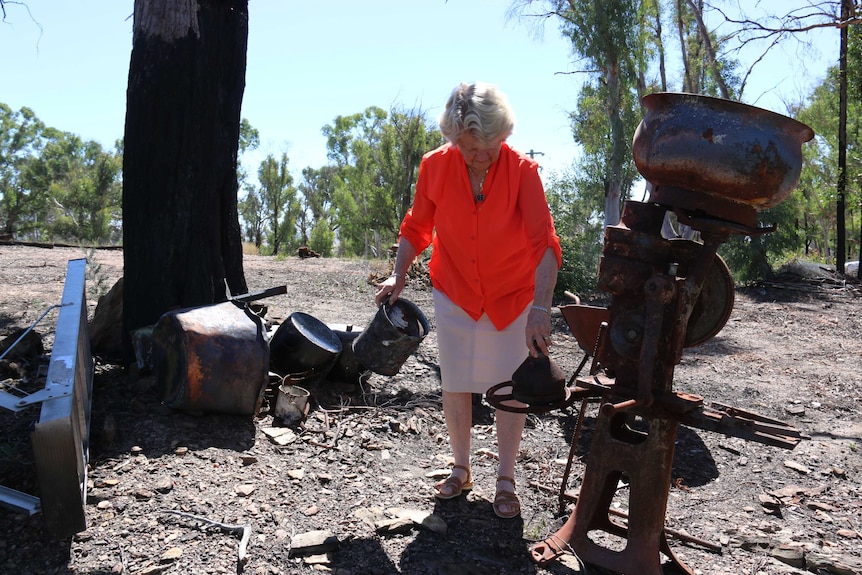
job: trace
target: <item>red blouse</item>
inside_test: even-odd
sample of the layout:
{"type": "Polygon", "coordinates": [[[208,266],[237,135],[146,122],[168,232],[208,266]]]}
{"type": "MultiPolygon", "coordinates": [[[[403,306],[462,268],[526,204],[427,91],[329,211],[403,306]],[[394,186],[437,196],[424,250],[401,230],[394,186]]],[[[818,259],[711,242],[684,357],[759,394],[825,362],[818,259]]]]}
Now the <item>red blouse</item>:
{"type": "Polygon", "coordinates": [[[414,201],[401,223],[400,232],[420,254],[433,240],[432,254],[429,266],[432,284],[477,321],[485,312],[497,329],[501,330],[511,323],[533,299],[536,269],[547,248],[553,249],[559,269],[562,262],[561,248],[538,172],[538,163],[503,143],[499,158],[488,171],[483,188],[484,202],[474,203],[465,161],[457,147],[448,143],[424,155],[420,166],[414,201]]]}

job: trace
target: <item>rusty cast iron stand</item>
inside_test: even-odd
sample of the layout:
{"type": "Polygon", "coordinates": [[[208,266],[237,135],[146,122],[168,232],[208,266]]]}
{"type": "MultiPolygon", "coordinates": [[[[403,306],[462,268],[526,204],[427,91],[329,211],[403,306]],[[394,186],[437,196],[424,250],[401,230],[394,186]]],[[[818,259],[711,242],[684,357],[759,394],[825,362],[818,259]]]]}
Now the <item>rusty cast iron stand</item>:
{"type": "Polygon", "coordinates": [[[662,575],[659,549],[688,574],[693,572],[673,554],[667,542],[664,531],[665,511],[670,487],[674,445],[678,423],[674,418],[651,418],[648,423],[648,432],[642,435],[626,427],[624,412],[608,416],[600,411],[598,418],[581,488],[575,510],[575,531],[569,542],[582,560],[623,573],[630,573],[633,566],[643,575],[662,575]],[[611,521],[609,513],[618,484],[623,475],[629,480],[630,500],[628,526],[611,521]],[[594,530],[599,530],[627,539],[624,550],[616,551],[602,546],[590,539],[588,533],[594,530]]]}
{"type": "Polygon", "coordinates": [[[701,397],[672,391],[674,366],[679,363],[683,348],[701,343],[716,334],[727,320],[732,306],[732,280],[725,279],[726,269],[715,252],[731,233],[758,233],[736,223],[710,219],[685,219],[702,233],[703,242],[664,239],[659,231],[667,209],[654,203],[627,202],[620,225],[607,228],[598,286],[612,295],[608,320],[599,330],[590,375],[579,377],[571,398],[601,397],[601,404],[573,516],[571,546],[582,560],[623,574],[662,575],[661,554],[665,554],[679,571],[691,575],[694,571],[672,553],[664,525],[678,424],[682,423],[791,449],[800,439],[799,433],[785,424],[741,410],[705,405],[701,397]],[[629,496],[627,524],[611,520],[613,500],[622,478],[628,481],[629,496]],[[607,547],[589,536],[595,531],[626,540],[622,549],[607,547]]]}

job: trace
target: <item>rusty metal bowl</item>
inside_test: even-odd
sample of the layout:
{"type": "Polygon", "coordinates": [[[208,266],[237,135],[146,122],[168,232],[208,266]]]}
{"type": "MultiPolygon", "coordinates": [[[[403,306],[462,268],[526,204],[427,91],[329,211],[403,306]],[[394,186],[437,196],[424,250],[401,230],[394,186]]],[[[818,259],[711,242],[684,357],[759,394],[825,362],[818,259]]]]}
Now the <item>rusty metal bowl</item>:
{"type": "Polygon", "coordinates": [[[801,145],[814,137],[814,131],[810,127],[793,119],[764,109],[729,100],[693,94],[661,92],[647,95],[641,100],[647,112],[637,129],[633,139],[633,157],[639,172],[649,181],[658,186],[672,186],[743,204],[759,210],[775,206],[784,200],[796,186],[802,166],[801,145]]]}

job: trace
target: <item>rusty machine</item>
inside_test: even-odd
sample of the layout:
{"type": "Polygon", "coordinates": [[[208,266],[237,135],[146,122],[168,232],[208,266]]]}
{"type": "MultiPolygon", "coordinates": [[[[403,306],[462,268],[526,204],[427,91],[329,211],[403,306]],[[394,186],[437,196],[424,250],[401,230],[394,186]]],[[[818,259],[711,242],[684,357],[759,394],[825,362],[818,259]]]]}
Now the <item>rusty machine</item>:
{"type": "Polygon", "coordinates": [[[733,308],[734,280],[716,250],[734,234],[753,236],[774,230],[758,226],[757,212],[784,201],[797,183],[801,168],[801,146],[815,135],[808,126],[782,115],[729,100],[679,93],[654,93],[642,99],[647,111],[633,139],[634,161],[651,189],[648,202],[626,201],[620,224],[606,228],[597,285],[611,296],[607,309],[577,304],[559,307],[578,341],[592,359],[588,375],[579,375],[580,369],[569,379],[557,401],[514,408],[509,401],[519,395],[516,388],[530,383],[515,380],[491,388],[485,396],[495,407],[517,411],[543,412],[569,405],[576,399],[598,399],[600,406],[574,512],[574,532],[568,543],[582,560],[622,574],[661,575],[661,553],[678,568],[691,575],[693,571],[673,554],[667,542],[664,525],[676,435],[679,423],[784,448],[794,448],[802,434],[787,424],[740,409],[705,401],[702,397],[673,391],[673,375],[684,348],[699,345],[720,332],[733,308]],[[627,522],[612,520],[612,501],[622,476],[630,482],[627,522]],[[663,237],[662,224],[671,213],[683,224],[700,233],[700,241],[663,237]],[[626,540],[622,549],[605,548],[587,534],[597,530],[626,540]],[[636,417],[640,430],[628,424],[636,417]]]}

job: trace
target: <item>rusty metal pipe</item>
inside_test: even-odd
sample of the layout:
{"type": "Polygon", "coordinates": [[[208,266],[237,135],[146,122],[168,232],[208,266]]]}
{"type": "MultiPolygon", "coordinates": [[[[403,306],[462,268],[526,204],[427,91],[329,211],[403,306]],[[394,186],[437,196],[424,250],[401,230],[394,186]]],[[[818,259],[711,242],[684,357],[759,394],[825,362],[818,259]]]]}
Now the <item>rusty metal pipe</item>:
{"type": "Polygon", "coordinates": [[[610,417],[617,413],[624,412],[634,407],[646,405],[638,399],[630,399],[617,403],[606,403],[601,406],[601,411],[605,416],[610,417]]]}
{"type": "Polygon", "coordinates": [[[580,304],[580,298],[575,294],[567,290],[563,292],[565,296],[575,302],[575,304],[580,304]]]}

